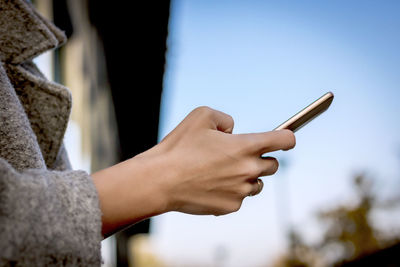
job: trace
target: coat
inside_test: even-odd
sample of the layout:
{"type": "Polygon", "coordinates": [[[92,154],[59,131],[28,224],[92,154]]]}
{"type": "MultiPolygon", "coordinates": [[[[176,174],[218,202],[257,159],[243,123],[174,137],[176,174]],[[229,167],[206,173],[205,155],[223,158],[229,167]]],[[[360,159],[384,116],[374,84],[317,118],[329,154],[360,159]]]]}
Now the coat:
{"type": "Polygon", "coordinates": [[[41,73],[32,61],[34,57],[65,42],[65,34],[37,13],[31,5],[23,0],[0,0],[0,236],[0,266],[14,265],[19,266],[101,266],[101,213],[97,191],[89,174],[83,171],[72,171],[63,143],[63,138],[67,125],[71,108],[71,95],[69,90],[61,85],[48,81],[41,73]]]}

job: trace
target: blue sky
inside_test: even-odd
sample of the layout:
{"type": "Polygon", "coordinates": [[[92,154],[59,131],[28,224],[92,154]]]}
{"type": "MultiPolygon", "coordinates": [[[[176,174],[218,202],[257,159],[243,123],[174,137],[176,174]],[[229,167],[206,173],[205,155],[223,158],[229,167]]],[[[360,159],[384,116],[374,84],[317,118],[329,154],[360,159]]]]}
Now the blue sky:
{"type": "MultiPolygon", "coordinates": [[[[173,1],[172,5],[160,129],[160,139],[170,131],[196,106],[206,105],[232,115],[235,121],[234,133],[269,131],[328,90],[335,92],[335,99],[330,109],[297,133],[297,146],[293,151],[273,153],[282,161],[287,162],[287,168],[281,168],[275,176],[264,179],[265,185],[262,195],[246,199],[239,213],[216,218],[212,216],[194,216],[172,213],[159,216],[152,222],[152,241],[158,252],[165,260],[181,264],[193,263],[212,264],[215,260],[215,251],[222,247],[227,251],[226,266],[257,266],[270,263],[285,247],[285,229],[290,224],[302,229],[309,239],[317,238],[319,229],[312,217],[318,209],[352,201],[351,177],[359,171],[367,171],[376,178],[379,190],[390,194],[394,188],[399,188],[399,179],[400,143],[400,108],[398,102],[400,98],[400,15],[400,1],[191,1],[173,1]]],[[[382,218],[379,223],[384,225],[394,223],[382,218]]]]}
{"type": "MultiPolygon", "coordinates": [[[[313,220],[316,210],[354,201],[351,179],[356,172],[365,171],[374,178],[380,195],[384,197],[398,192],[400,185],[400,105],[400,34],[400,1],[253,1],[204,0],[200,1],[172,1],[167,59],[160,125],[160,139],[170,131],[195,107],[206,105],[232,115],[235,121],[234,133],[258,132],[271,130],[328,90],[335,92],[335,98],[329,110],[297,133],[297,146],[293,151],[272,153],[281,161],[281,167],[276,175],[264,179],[265,186],[261,195],[245,199],[240,212],[222,217],[199,216],[171,213],[156,217],[152,222],[151,248],[160,258],[174,266],[215,266],[218,251],[225,250],[224,266],[268,266],[286,247],[285,231],[291,225],[302,232],[308,240],[316,240],[321,226],[313,220]]],[[[80,152],[79,126],[71,121],[65,139],[73,167],[90,171],[89,159],[83,158],[80,152]]],[[[400,215],[399,211],[395,214],[378,214],[372,219],[382,228],[399,227],[400,215]]],[[[50,56],[48,52],[36,60],[42,70],[51,78],[50,56]]],[[[112,238],[103,243],[103,249],[112,246],[112,238]]]]}

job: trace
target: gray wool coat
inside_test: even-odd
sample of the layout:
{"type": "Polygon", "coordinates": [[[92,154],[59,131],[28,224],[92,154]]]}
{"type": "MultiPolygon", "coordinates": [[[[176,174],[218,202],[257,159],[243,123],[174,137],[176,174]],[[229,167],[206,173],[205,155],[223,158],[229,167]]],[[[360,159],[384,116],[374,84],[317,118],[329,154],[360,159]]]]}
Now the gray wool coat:
{"type": "Polygon", "coordinates": [[[0,236],[0,266],[100,266],[101,262],[100,244],[102,239],[101,232],[101,214],[97,193],[91,178],[85,171],[72,171],[63,144],[63,138],[70,114],[71,104],[71,95],[67,88],[47,80],[32,62],[33,58],[47,50],[57,47],[66,40],[63,33],[34,10],[31,5],[23,0],[0,0],[0,236]]]}

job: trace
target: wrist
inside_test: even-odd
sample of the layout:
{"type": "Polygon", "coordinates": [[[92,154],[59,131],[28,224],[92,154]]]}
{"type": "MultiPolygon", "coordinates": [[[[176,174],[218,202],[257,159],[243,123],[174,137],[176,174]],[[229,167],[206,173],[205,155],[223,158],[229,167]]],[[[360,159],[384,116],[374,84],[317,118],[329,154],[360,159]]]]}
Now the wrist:
{"type": "Polygon", "coordinates": [[[167,192],[165,185],[165,181],[166,177],[162,177],[165,164],[161,157],[147,153],[143,153],[137,156],[98,172],[94,173],[92,177],[98,193],[102,215],[102,232],[105,237],[123,228],[147,218],[169,211],[167,192]]]}
{"type": "Polygon", "coordinates": [[[158,215],[170,211],[169,206],[170,199],[168,187],[168,182],[167,165],[164,155],[153,153],[151,149],[128,160],[133,173],[135,169],[135,177],[131,177],[132,186],[140,184],[142,185],[143,195],[143,204],[148,204],[149,210],[151,210],[151,216],[158,215]]]}

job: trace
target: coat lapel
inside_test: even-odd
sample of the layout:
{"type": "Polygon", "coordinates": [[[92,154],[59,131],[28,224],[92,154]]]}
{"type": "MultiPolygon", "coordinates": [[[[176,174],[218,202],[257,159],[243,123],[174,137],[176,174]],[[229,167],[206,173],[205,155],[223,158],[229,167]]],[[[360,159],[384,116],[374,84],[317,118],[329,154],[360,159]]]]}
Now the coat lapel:
{"type": "Polygon", "coordinates": [[[8,75],[22,104],[29,119],[32,129],[36,135],[39,145],[47,166],[51,168],[56,158],[62,142],[69,118],[71,107],[71,96],[69,90],[58,84],[47,81],[40,73],[32,63],[27,62],[20,65],[8,67],[8,75]]]}
{"type": "Polygon", "coordinates": [[[0,0],[0,61],[13,64],[19,64],[31,59],[40,54],[50,49],[55,48],[66,41],[65,35],[53,25],[45,20],[42,16],[37,13],[31,5],[23,0],[0,0]]]}
{"type": "Polygon", "coordinates": [[[42,169],[46,167],[45,162],[43,158],[36,138],[31,129],[29,120],[25,113],[23,108],[12,86],[1,63],[0,66],[0,157],[8,161],[15,169],[20,170],[30,168],[42,169]]]}
{"type": "Polygon", "coordinates": [[[51,168],[56,159],[61,146],[63,138],[67,125],[71,108],[71,95],[68,89],[58,84],[48,81],[45,78],[31,61],[32,58],[48,50],[56,47],[65,42],[65,35],[53,25],[40,16],[28,3],[22,0],[0,0],[0,60],[3,64],[7,73],[8,78],[14,88],[16,94],[29,120],[31,128],[35,135],[47,167],[51,168]]]}

